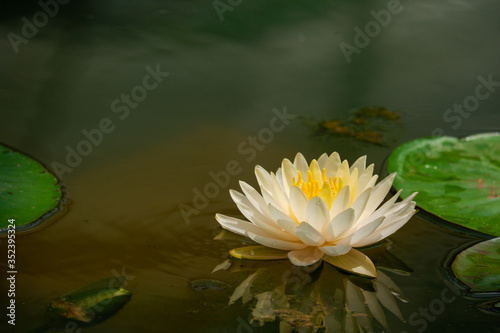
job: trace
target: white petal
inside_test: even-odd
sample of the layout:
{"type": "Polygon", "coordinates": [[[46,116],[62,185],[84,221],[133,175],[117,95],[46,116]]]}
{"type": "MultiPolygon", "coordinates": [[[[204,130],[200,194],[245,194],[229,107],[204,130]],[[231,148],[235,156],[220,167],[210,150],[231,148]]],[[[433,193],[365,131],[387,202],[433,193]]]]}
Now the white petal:
{"type": "Polygon", "coordinates": [[[356,198],[356,194],[360,192],[360,191],[357,186],[358,179],[359,175],[359,170],[356,168],[354,168],[350,174],[350,175],[347,182],[347,186],[349,186],[351,193],[354,194],[354,195],[351,200],[352,202],[356,201],[354,199],[355,196],[356,198]]]}
{"type": "Polygon", "coordinates": [[[375,267],[371,261],[366,255],[359,251],[355,249],[351,249],[347,254],[339,256],[324,256],[323,259],[329,263],[339,268],[347,271],[353,273],[365,276],[372,277],[376,277],[377,273],[375,267]]]}
{"type": "Polygon", "coordinates": [[[296,238],[283,231],[272,217],[270,218],[263,215],[253,206],[247,197],[240,193],[234,190],[230,190],[231,197],[232,197],[238,208],[245,217],[254,224],[259,227],[267,231],[272,234],[276,237],[286,240],[294,240],[296,238]]]}
{"type": "Polygon", "coordinates": [[[389,209],[385,214],[387,216],[393,214],[400,214],[401,211],[407,207],[412,205],[415,206],[415,202],[411,200],[418,194],[418,192],[414,192],[409,196],[402,201],[395,204],[391,207],[389,209]]]}
{"type": "Polygon", "coordinates": [[[385,198],[391,187],[396,173],[393,173],[384,179],[378,184],[374,188],[372,192],[364,210],[360,218],[360,220],[372,214],[385,198]]]}
{"type": "Polygon", "coordinates": [[[351,237],[350,244],[352,246],[358,247],[357,243],[361,242],[363,240],[372,234],[380,225],[383,221],[385,217],[381,217],[371,222],[357,230],[353,233],[351,237]]]}
{"type": "Polygon", "coordinates": [[[377,218],[381,216],[386,216],[389,214],[386,214],[393,206],[395,202],[401,194],[402,190],[399,190],[396,194],[387,201],[370,216],[373,218],[377,218]]]}
{"type": "Polygon", "coordinates": [[[250,222],[231,217],[221,214],[216,214],[216,219],[223,228],[235,233],[243,236],[247,236],[248,231],[255,233],[261,234],[261,235],[269,237],[273,237],[273,235],[260,228],[256,226],[250,222]]]}
{"type": "Polygon", "coordinates": [[[370,187],[374,187],[377,181],[379,176],[378,175],[374,175],[369,181],[365,188],[366,189],[370,187]]]}
{"type": "Polygon", "coordinates": [[[239,183],[242,190],[246,197],[249,199],[253,206],[257,208],[262,214],[268,216],[266,217],[271,217],[270,213],[269,212],[267,203],[266,203],[261,194],[257,192],[254,188],[245,182],[244,181],[240,181],[239,183]]]}
{"type": "Polygon", "coordinates": [[[351,208],[353,208],[355,212],[355,221],[359,221],[358,220],[363,212],[369,199],[372,192],[372,188],[367,188],[352,205],[351,208]]]}
{"type": "Polygon", "coordinates": [[[292,236],[293,236],[293,240],[297,241],[301,239],[297,237],[295,233],[295,230],[298,226],[297,222],[296,222],[292,220],[278,219],[277,222],[279,226],[283,228],[281,229],[285,231],[288,233],[292,236]]]}
{"type": "MultiPolygon", "coordinates": [[[[358,181],[357,188],[360,195],[367,187],[367,185],[372,177],[373,176],[374,164],[372,164],[367,167],[365,171],[360,174],[358,181]]],[[[356,198],[355,196],[354,201],[356,198]]]]}
{"type": "Polygon", "coordinates": [[[360,173],[362,173],[365,171],[366,167],[366,155],[360,157],[354,162],[350,168],[351,173],[355,168],[357,168],[360,173]]]}
{"type": "Polygon", "coordinates": [[[321,234],[321,233],[308,223],[306,222],[302,222],[299,226],[295,228],[295,235],[300,238],[301,241],[306,244],[310,246],[317,246],[322,245],[325,241],[325,240],[321,234]]]}
{"type": "Polygon", "coordinates": [[[326,254],[330,256],[334,256],[343,255],[347,253],[352,249],[349,245],[341,244],[339,245],[327,246],[323,246],[319,247],[320,250],[326,254]]]}
{"type": "Polygon", "coordinates": [[[344,211],[331,220],[330,224],[327,227],[324,232],[325,233],[324,238],[325,236],[326,241],[333,241],[338,238],[342,236],[345,232],[351,228],[354,222],[354,210],[351,208],[349,208],[344,211]]]}
{"type": "Polygon", "coordinates": [[[293,212],[298,222],[306,221],[306,208],[308,203],[308,199],[307,197],[300,188],[296,186],[292,186],[290,190],[290,205],[293,212]]]}
{"type": "Polygon", "coordinates": [[[264,245],[273,248],[285,250],[294,250],[301,249],[307,247],[307,245],[302,243],[285,241],[279,239],[261,236],[257,234],[251,232],[247,232],[248,236],[249,237],[256,242],[262,245],[264,245]]]}
{"type": "Polygon", "coordinates": [[[310,181],[315,180],[321,183],[322,183],[322,177],[320,168],[318,162],[314,159],[313,159],[310,164],[309,170],[310,170],[312,177],[312,179],[308,179],[310,178],[308,177],[307,181],[310,181]]]}
{"type": "Polygon", "coordinates": [[[320,168],[321,169],[325,168],[325,165],[328,159],[328,155],[325,153],[323,153],[318,159],[317,161],[320,168]]]}
{"type": "Polygon", "coordinates": [[[273,191],[272,193],[275,197],[280,206],[283,210],[287,210],[289,206],[289,202],[288,197],[285,193],[282,186],[279,184],[277,176],[273,173],[271,173],[271,181],[273,185],[273,191]]]}
{"type": "Polygon", "coordinates": [[[279,167],[275,174],[276,175],[276,179],[281,189],[281,192],[286,193],[288,193],[288,189],[286,192],[284,189],[282,175],[282,169],[280,168],[279,167]]]}
{"type": "Polygon", "coordinates": [[[308,266],[313,264],[320,260],[323,256],[325,254],[316,247],[306,247],[306,248],[299,250],[290,251],[288,254],[289,260],[290,258],[291,263],[297,266],[308,266]]]}
{"type": "Polygon", "coordinates": [[[266,189],[270,192],[272,192],[273,184],[272,186],[270,175],[265,169],[258,165],[255,168],[255,172],[256,178],[261,188],[263,188],[262,187],[266,189]]]}
{"type": "Polygon", "coordinates": [[[288,201],[281,187],[277,181],[274,174],[270,174],[264,169],[260,166],[255,166],[255,174],[258,182],[261,188],[261,192],[263,196],[267,203],[272,203],[285,210],[288,208],[288,201]]]}
{"type": "Polygon", "coordinates": [[[341,164],[335,176],[340,178],[347,183],[350,177],[349,165],[347,160],[344,160],[341,164]]]}
{"type": "Polygon", "coordinates": [[[335,198],[332,205],[330,209],[330,218],[333,218],[348,208],[349,208],[350,204],[351,196],[350,190],[348,186],[344,186],[346,187],[343,187],[335,198]]]}
{"type": "Polygon", "coordinates": [[[277,223],[282,229],[282,230],[287,232],[288,233],[293,236],[293,240],[299,240],[299,239],[295,234],[295,229],[298,225],[299,224],[295,221],[278,209],[270,204],[269,209],[272,215],[277,223]]]}
{"type": "Polygon", "coordinates": [[[294,164],[297,169],[297,170],[301,172],[303,176],[307,175],[308,165],[307,161],[301,153],[297,153],[294,160],[294,164]]]}
{"type": "Polygon", "coordinates": [[[281,167],[282,173],[282,180],[285,193],[289,193],[290,189],[291,188],[293,184],[293,180],[297,181],[298,179],[298,174],[297,169],[292,163],[292,162],[287,159],[283,159],[281,167]]]}
{"type": "Polygon", "coordinates": [[[328,208],[325,202],[319,197],[312,197],[309,201],[306,207],[306,221],[319,232],[322,232],[327,224],[330,222],[330,216],[328,208]]]}
{"type": "Polygon", "coordinates": [[[408,222],[413,215],[414,215],[415,211],[411,211],[405,215],[398,218],[392,221],[390,225],[384,226],[379,227],[373,234],[367,237],[362,241],[355,245],[358,247],[361,247],[370,245],[378,242],[382,240],[391,235],[398,230],[408,222]]]}
{"type": "Polygon", "coordinates": [[[298,223],[285,213],[271,204],[269,204],[268,207],[269,210],[271,215],[275,221],[278,221],[280,219],[289,221],[298,225],[298,223]]]}
{"type": "Polygon", "coordinates": [[[248,220],[257,225],[266,228],[262,225],[266,225],[269,227],[278,229],[275,222],[271,217],[267,217],[261,213],[259,211],[250,201],[246,196],[239,192],[235,190],[231,189],[229,192],[231,197],[241,212],[248,220]]]}
{"type": "Polygon", "coordinates": [[[339,154],[335,152],[331,154],[323,167],[325,169],[325,173],[327,180],[331,177],[335,177],[339,168],[341,164],[341,160],[339,154]]]}

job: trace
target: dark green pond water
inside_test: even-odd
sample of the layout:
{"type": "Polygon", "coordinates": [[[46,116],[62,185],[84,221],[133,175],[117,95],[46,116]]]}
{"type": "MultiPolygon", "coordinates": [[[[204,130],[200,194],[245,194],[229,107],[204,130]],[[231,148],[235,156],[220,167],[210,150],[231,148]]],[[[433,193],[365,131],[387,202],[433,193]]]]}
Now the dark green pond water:
{"type": "MultiPolygon", "coordinates": [[[[129,277],[127,287],[133,294],[131,301],[110,319],[91,327],[79,327],[85,332],[279,332],[278,322],[250,326],[248,318],[255,301],[227,303],[235,288],[261,265],[257,263],[241,264],[250,270],[210,272],[228,258],[227,251],[242,243],[212,240],[219,230],[214,213],[239,214],[228,193],[242,179],[255,186],[254,165],[275,171],[284,157],[292,158],[300,150],[308,159],[336,151],[351,162],[365,153],[381,175],[387,174],[384,162],[394,147],[406,141],[431,134],[459,136],[500,130],[500,3],[496,1],[298,1],[73,1],[48,8],[53,17],[36,14],[44,9],[35,1],[2,6],[0,13],[0,141],[40,160],[61,178],[66,197],[65,212],[35,231],[17,237],[16,326],[7,325],[4,309],[0,321],[1,332],[25,332],[44,325],[44,313],[51,299],[91,282],[122,273],[129,277]],[[382,145],[316,132],[311,124],[324,120],[352,118],[352,109],[380,105],[401,114],[401,118],[370,129],[382,135],[382,145]],[[218,189],[187,218],[179,210],[180,203],[192,206],[196,191],[202,191],[230,162],[239,166],[226,187],[218,189]],[[190,283],[200,279],[217,279],[227,287],[199,290],[190,283]]],[[[407,322],[386,311],[387,322],[392,332],[500,332],[497,318],[476,310],[478,300],[462,297],[449,279],[446,263],[451,253],[482,238],[457,232],[433,223],[429,216],[419,213],[390,239],[390,252],[413,271],[405,275],[385,271],[409,299],[407,303],[397,301],[407,322]]],[[[336,270],[324,267],[318,279],[318,292],[326,298],[342,277],[336,270]]],[[[279,284],[269,275],[253,288],[256,294],[274,289],[279,284]]],[[[4,257],[0,262],[3,309],[7,287],[4,275],[7,269],[4,257]]],[[[5,239],[0,240],[1,257],[7,254],[5,239]]],[[[286,262],[275,264],[291,270],[286,262]]],[[[46,332],[63,332],[55,327],[46,332]]]]}

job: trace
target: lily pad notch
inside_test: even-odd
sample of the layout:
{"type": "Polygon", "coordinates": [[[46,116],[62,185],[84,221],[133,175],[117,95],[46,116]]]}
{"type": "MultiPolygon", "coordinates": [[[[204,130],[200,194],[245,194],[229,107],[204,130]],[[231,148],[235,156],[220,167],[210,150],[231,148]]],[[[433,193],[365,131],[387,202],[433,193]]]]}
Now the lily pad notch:
{"type": "Polygon", "coordinates": [[[25,230],[39,225],[42,221],[60,211],[63,200],[62,188],[58,179],[39,162],[32,158],[11,148],[0,144],[0,233],[4,232],[13,224],[17,230],[25,230]]]}

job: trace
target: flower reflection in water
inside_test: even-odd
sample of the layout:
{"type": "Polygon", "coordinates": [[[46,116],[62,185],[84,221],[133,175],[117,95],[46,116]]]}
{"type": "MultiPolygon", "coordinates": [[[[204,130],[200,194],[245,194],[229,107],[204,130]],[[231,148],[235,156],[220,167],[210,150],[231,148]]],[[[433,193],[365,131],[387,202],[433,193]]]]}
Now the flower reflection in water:
{"type": "Polygon", "coordinates": [[[364,251],[374,262],[377,268],[377,278],[369,279],[349,274],[345,274],[329,265],[320,262],[307,267],[298,267],[284,261],[264,262],[229,260],[220,265],[216,269],[226,269],[230,272],[253,271],[235,289],[229,300],[230,305],[240,300],[244,304],[251,304],[252,322],[259,322],[261,326],[268,322],[279,320],[279,333],[300,332],[374,332],[389,331],[389,325],[386,316],[387,310],[404,322],[405,320],[399,306],[399,302],[408,302],[402,291],[383,270],[402,275],[408,275],[412,270],[388,251],[387,243],[364,251]]]}

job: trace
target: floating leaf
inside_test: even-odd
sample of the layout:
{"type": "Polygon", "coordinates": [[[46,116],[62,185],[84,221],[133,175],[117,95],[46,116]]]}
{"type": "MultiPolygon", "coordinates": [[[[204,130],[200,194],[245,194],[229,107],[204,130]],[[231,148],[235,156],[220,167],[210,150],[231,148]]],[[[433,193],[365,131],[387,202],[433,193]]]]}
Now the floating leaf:
{"type": "Polygon", "coordinates": [[[419,192],[416,205],[446,220],[474,230],[500,237],[500,179],[500,133],[487,133],[459,139],[452,137],[438,137],[418,139],[404,144],[395,149],[389,157],[388,166],[389,172],[398,172],[393,185],[397,189],[403,189],[401,196],[405,198],[414,192],[419,192]]]}
{"type": "Polygon", "coordinates": [[[14,219],[16,227],[28,224],[37,220],[50,212],[55,210],[58,205],[61,198],[61,190],[57,178],[53,175],[38,162],[27,156],[4,146],[0,145],[0,230],[7,228],[9,219],[14,219]]]}
{"type": "Polygon", "coordinates": [[[270,260],[285,259],[289,257],[287,255],[289,251],[287,251],[271,248],[264,246],[249,246],[247,247],[235,248],[230,251],[230,255],[236,258],[241,259],[264,260],[270,260]]]}
{"type": "Polygon", "coordinates": [[[500,237],[478,243],[466,249],[458,254],[451,266],[453,272],[458,279],[470,288],[472,292],[500,292],[500,237]]]}

